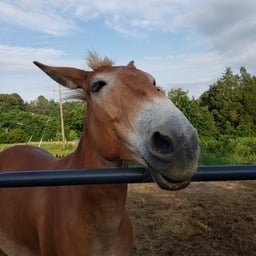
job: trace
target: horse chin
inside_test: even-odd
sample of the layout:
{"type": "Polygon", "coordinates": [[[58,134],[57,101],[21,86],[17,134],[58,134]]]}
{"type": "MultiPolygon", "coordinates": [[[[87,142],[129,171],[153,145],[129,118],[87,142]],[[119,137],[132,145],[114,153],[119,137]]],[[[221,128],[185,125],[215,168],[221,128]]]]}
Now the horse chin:
{"type": "Polygon", "coordinates": [[[166,190],[175,191],[180,190],[185,188],[190,184],[190,180],[181,181],[177,181],[171,180],[172,179],[166,177],[160,173],[155,171],[156,170],[150,170],[150,172],[153,178],[159,187],[166,190]]]}
{"type": "Polygon", "coordinates": [[[143,165],[149,170],[153,179],[160,188],[163,189],[171,191],[175,191],[183,189],[187,187],[190,183],[190,178],[182,180],[175,180],[162,174],[161,171],[159,171],[152,167],[152,165],[145,159],[147,158],[142,158],[144,163],[143,165]]]}

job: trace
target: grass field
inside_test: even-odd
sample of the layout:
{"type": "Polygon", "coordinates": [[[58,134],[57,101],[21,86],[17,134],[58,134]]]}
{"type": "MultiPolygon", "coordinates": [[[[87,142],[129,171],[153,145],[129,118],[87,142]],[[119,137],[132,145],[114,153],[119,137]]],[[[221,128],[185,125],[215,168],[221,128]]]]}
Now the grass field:
{"type": "MultiPolygon", "coordinates": [[[[55,156],[65,156],[75,150],[76,146],[77,146],[75,142],[70,142],[66,143],[64,149],[62,147],[62,143],[60,142],[45,142],[41,143],[40,147],[48,151],[55,156]]],[[[14,146],[11,144],[0,144],[0,151],[1,151],[8,148],[9,147],[14,146]]],[[[39,146],[39,142],[31,142],[33,143],[25,144],[20,144],[23,145],[28,145],[35,146],[39,146]]]]}

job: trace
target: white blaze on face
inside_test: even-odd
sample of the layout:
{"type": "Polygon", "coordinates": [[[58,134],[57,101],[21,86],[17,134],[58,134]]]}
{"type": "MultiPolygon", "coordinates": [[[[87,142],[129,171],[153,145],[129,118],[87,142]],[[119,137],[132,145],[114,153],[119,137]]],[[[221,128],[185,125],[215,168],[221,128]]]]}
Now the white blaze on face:
{"type": "Polygon", "coordinates": [[[164,135],[168,136],[170,127],[166,126],[172,122],[173,129],[178,129],[182,135],[186,132],[186,127],[188,126],[189,122],[180,110],[167,98],[158,98],[150,102],[145,104],[141,110],[138,114],[135,121],[136,127],[136,134],[134,134],[133,139],[137,149],[137,151],[144,155],[146,150],[145,145],[145,141],[149,140],[153,133],[157,131],[161,131],[163,133],[167,133],[164,135]]]}
{"type": "Polygon", "coordinates": [[[134,132],[130,137],[131,143],[136,160],[153,171],[159,172],[167,178],[174,180],[182,180],[189,179],[195,171],[198,158],[198,137],[197,132],[180,110],[167,98],[162,97],[153,100],[145,104],[141,109],[137,115],[134,124],[134,132]]]}

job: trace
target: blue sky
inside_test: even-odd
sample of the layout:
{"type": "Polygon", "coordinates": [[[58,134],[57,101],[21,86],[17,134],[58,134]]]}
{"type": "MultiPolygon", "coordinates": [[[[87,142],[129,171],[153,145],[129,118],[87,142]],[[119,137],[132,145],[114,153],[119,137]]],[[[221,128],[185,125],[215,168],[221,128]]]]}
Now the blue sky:
{"type": "Polygon", "coordinates": [[[245,66],[250,74],[256,75],[256,0],[239,0],[138,0],[134,1],[108,0],[54,0],[0,0],[0,93],[17,93],[26,101],[35,100],[39,95],[43,95],[49,99],[58,99],[57,85],[31,63],[34,59],[50,65],[70,66],[87,69],[85,58],[88,50],[95,50],[103,57],[107,55],[114,60],[116,65],[126,65],[130,60],[134,60],[137,67],[152,74],[156,79],[158,84],[168,91],[172,88],[181,88],[196,98],[221,76],[226,67],[231,67],[234,72],[238,72],[241,66],[245,66]]]}

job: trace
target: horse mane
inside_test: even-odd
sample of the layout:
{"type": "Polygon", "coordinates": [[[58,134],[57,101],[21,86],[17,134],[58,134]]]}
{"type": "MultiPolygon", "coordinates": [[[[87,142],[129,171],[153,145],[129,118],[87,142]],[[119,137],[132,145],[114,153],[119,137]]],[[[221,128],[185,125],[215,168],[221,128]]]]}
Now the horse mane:
{"type": "Polygon", "coordinates": [[[111,59],[107,57],[101,58],[97,53],[93,51],[89,51],[88,53],[87,60],[87,64],[91,69],[95,71],[96,70],[101,67],[106,66],[112,66],[114,64],[112,60],[111,59]]]}

